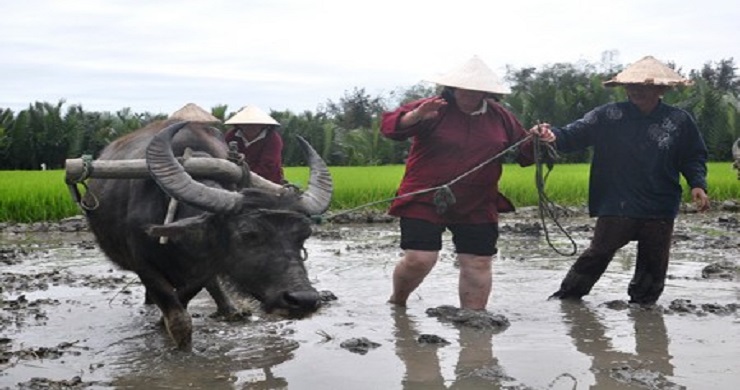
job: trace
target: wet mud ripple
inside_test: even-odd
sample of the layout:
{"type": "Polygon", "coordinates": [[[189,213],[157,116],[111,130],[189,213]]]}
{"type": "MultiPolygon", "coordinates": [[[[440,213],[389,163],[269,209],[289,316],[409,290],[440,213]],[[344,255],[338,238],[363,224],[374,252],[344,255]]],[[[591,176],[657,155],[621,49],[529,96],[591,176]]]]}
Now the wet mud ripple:
{"type": "MultiPolygon", "coordinates": [[[[76,303],[57,299],[30,299],[33,292],[48,290],[52,286],[82,287],[111,290],[119,294],[132,294],[129,288],[140,283],[132,276],[122,276],[112,272],[108,275],[73,274],[65,269],[37,270],[26,268],[24,272],[0,272],[0,373],[14,365],[37,360],[54,360],[77,355],[86,350],[75,339],[52,345],[28,347],[4,335],[8,330],[34,326],[43,326],[47,320],[46,308],[76,303]]],[[[740,223],[736,212],[719,212],[706,215],[692,214],[678,217],[674,234],[674,246],[680,249],[699,252],[709,249],[715,250],[740,251],[740,223]]],[[[0,233],[12,239],[0,243],[0,269],[7,269],[33,259],[50,255],[43,244],[29,244],[22,241],[30,234],[63,237],[69,233],[87,233],[86,223],[78,217],[56,223],[18,224],[0,223],[0,233]]],[[[609,301],[600,305],[612,310],[654,310],[664,314],[683,316],[729,316],[738,314],[739,303],[722,304],[676,299],[666,304],[649,307],[637,307],[624,301],[609,301]]],[[[684,389],[658,372],[646,368],[646,362],[637,360],[623,360],[608,368],[602,368],[604,374],[621,383],[639,388],[684,389]]],[[[489,313],[469,312],[450,306],[441,306],[427,309],[427,315],[454,326],[486,332],[498,332],[506,330],[510,323],[506,317],[489,313]]],[[[539,237],[543,236],[543,227],[534,210],[525,208],[514,215],[504,216],[500,229],[504,236],[539,237]]],[[[736,259],[712,263],[702,268],[700,274],[679,278],[695,280],[713,280],[720,283],[737,280],[740,268],[736,259]]],[[[81,389],[107,384],[83,381],[78,375],[64,380],[37,378],[16,385],[21,389],[81,389]]],[[[352,230],[339,230],[340,222],[333,221],[316,226],[314,237],[320,240],[345,239],[353,235],[352,230]]],[[[565,216],[572,219],[565,224],[569,233],[587,238],[592,231],[592,222],[582,213],[565,216]]],[[[381,345],[365,337],[343,341],[341,347],[354,353],[365,354],[381,345]]],[[[392,251],[397,249],[397,241],[393,239],[386,243],[359,243],[344,247],[343,251],[392,251]]],[[[391,218],[379,218],[378,214],[366,213],[343,218],[341,222],[383,223],[396,222],[391,218]]],[[[443,347],[449,343],[441,337],[433,334],[420,334],[414,341],[418,343],[443,347]]],[[[478,377],[490,376],[501,380],[510,380],[498,366],[491,366],[492,372],[477,372],[478,377]]],[[[82,249],[95,248],[95,243],[88,235],[85,239],[74,238],[74,245],[82,249]]],[[[329,292],[322,290],[322,300],[326,304],[338,298],[329,292]]],[[[564,376],[557,381],[568,380],[564,376]]]]}

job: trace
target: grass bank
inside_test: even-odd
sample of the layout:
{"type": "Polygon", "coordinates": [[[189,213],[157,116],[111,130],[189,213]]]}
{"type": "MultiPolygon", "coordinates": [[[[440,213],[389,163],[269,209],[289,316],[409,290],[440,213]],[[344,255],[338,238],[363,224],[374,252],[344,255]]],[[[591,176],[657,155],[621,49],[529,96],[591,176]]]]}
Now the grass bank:
{"type": "MultiPolygon", "coordinates": [[[[80,214],[78,207],[73,201],[65,183],[63,170],[47,171],[0,171],[0,222],[31,222],[57,220],[80,214]]],[[[335,192],[331,207],[332,211],[344,210],[393,197],[404,172],[404,167],[400,165],[388,166],[358,167],[330,167],[335,184],[335,192]]],[[[548,178],[546,192],[551,199],[560,205],[582,205],[586,203],[588,184],[588,164],[573,164],[569,165],[556,165],[548,178]]],[[[517,165],[506,165],[500,187],[502,192],[518,206],[537,205],[537,194],[534,182],[535,167],[522,168],[517,165]]],[[[714,201],[740,199],[740,182],[730,163],[726,162],[708,163],[708,181],[710,196],[714,201]]],[[[304,188],[308,177],[308,170],[304,167],[286,167],[285,171],[286,179],[304,188]]],[[[386,209],[389,202],[382,202],[372,207],[376,209],[386,209]]],[[[684,200],[689,201],[688,192],[684,192],[684,200]]]]}

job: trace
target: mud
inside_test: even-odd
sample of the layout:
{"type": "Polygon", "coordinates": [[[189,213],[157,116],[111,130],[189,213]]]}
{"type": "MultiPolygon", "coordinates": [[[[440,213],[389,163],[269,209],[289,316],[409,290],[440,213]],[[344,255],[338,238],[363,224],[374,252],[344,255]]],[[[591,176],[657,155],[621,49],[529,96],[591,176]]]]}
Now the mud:
{"type": "MultiPolygon", "coordinates": [[[[737,358],[740,347],[739,301],[740,216],[732,204],[701,215],[686,209],[677,220],[666,291],[656,306],[642,307],[627,303],[626,289],[632,274],[635,248],[632,243],[619,252],[591,294],[578,303],[547,300],[575,258],[558,254],[548,244],[548,240],[563,253],[570,250],[568,238],[550,223],[547,237],[535,212],[528,208],[502,217],[500,252],[494,263],[494,290],[486,314],[457,310],[457,270],[448,236],[439,264],[413,296],[407,309],[387,305],[392,271],[399,254],[397,221],[378,213],[362,213],[324,221],[308,243],[308,269],[316,288],[322,291],[324,306],[309,319],[290,320],[261,313],[247,297],[240,301],[246,316],[228,321],[212,316],[215,306],[206,293],[198,295],[189,308],[194,324],[194,352],[178,353],[159,324],[159,310],[144,303],[144,291],[134,274],[118,270],[102,256],[82,219],[25,225],[0,223],[0,389],[335,389],[734,389],[740,380],[737,358]]],[[[581,251],[587,246],[594,223],[579,210],[567,210],[559,219],[581,251]]]]}

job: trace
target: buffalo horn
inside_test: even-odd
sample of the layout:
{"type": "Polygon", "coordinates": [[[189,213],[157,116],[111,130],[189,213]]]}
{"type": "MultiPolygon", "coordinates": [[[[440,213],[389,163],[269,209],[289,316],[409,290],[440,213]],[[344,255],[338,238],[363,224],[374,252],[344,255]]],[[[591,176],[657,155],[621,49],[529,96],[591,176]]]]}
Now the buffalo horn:
{"type": "MultiPolygon", "coordinates": [[[[192,178],[174,156],[171,145],[171,141],[177,131],[186,126],[188,122],[179,122],[169,126],[162,130],[155,136],[147,147],[146,156],[147,167],[153,178],[164,191],[174,198],[202,209],[214,212],[227,212],[234,209],[242,198],[240,193],[206,186],[192,178]]],[[[333,182],[328,168],[323,160],[307,141],[301,137],[297,136],[300,145],[303,150],[309,166],[310,171],[307,189],[299,196],[298,203],[299,208],[308,214],[317,215],[326,211],[330,204],[333,191],[333,182]]],[[[252,181],[255,186],[275,191],[277,185],[252,173],[252,181]]]]}
{"type": "Polygon", "coordinates": [[[310,170],[309,181],[306,191],[302,193],[298,201],[301,209],[308,214],[315,215],[321,214],[329,208],[333,192],[333,182],[328,167],[320,156],[306,140],[300,136],[296,136],[307,160],[310,170]]]}
{"type": "Polygon", "coordinates": [[[146,160],[148,169],[154,179],[164,192],[174,198],[198,208],[213,212],[227,212],[234,209],[242,197],[239,193],[221,189],[209,187],[192,179],[175,157],[172,150],[171,141],[176,132],[185,126],[189,122],[178,122],[167,127],[159,132],[152,140],[146,149],[146,160]]]}

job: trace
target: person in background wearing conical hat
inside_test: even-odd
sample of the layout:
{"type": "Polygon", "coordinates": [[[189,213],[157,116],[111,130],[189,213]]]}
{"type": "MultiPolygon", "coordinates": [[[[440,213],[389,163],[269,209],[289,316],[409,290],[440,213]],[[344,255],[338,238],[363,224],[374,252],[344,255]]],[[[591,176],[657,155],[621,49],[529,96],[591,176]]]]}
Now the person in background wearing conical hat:
{"type": "MultiPolygon", "coordinates": [[[[707,149],[694,121],[687,111],[664,104],[661,96],[673,86],[687,84],[687,80],[655,58],[648,56],[633,64],[604,84],[608,86],[622,86],[626,90],[628,101],[603,105],[589,112],[581,119],[560,128],[553,128],[556,148],[565,153],[593,147],[589,189],[589,213],[597,219],[591,243],[571,267],[553,298],[577,300],[588,293],[606,269],[616,251],[631,241],[637,241],[637,256],[634,276],[628,288],[631,303],[650,305],[655,303],[663,292],[668,265],[673,227],[681,203],[682,189],[679,179],[682,174],[691,189],[691,195],[699,212],[709,208],[706,177],[707,149]]],[[[544,129],[549,129],[549,124],[543,124],[544,129]]]]}
{"type": "MultiPolygon", "coordinates": [[[[410,295],[420,284],[436,263],[442,246],[442,235],[445,230],[451,231],[460,270],[458,293],[461,309],[484,310],[487,305],[492,285],[491,262],[497,250],[499,212],[513,211],[513,205],[497,190],[502,171],[501,161],[490,162],[448,187],[455,199],[441,197],[432,192],[403,197],[408,194],[448,183],[464,174],[526,136],[527,132],[514,115],[497,102],[497,97],[510,92],[478,57],[473,57],[459,68],[430,80],[443,87],[441,95],[422,99],[406,104],[391,112],[383,113],[380,131],[385,137],[400,141],[411,139],[412,143],[406,163],[405,174],[397,194],[401,197],[394,200],[388,214],[400,217],[401,244],[404,254],[393,272],[393,292],[388,302],[404,307],[410,295]]],[[[520,147],[516,159],[522,166],[534,163],[532,143],[528,141],[520,147]]]]}
{"type": "Polygon", "coordinates": [[[284,178],[282,164],[282,157],[283,141],[277,129],[281,124],[256,106],[246,106],[224,123],[230,126],[225,135],[227,143],[236,142],[238,152],[244,154],[245,160],[252,171],[266,179],[278,184],[283,184],[284,178]]]}
{"type": "Polygon", "coordinates": [[[169,115],[169,119],[175,119],[188,121],[195,122],[214,123],[221,122],[218,118],[199,106],[193,103],[189,103],[184,106],[178,110],[169,115]]]}

